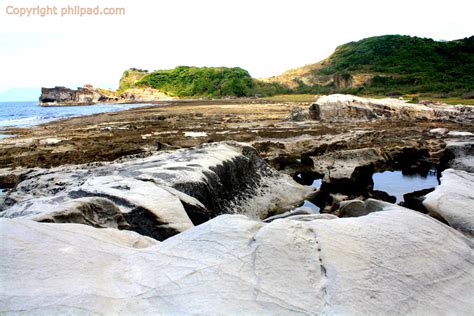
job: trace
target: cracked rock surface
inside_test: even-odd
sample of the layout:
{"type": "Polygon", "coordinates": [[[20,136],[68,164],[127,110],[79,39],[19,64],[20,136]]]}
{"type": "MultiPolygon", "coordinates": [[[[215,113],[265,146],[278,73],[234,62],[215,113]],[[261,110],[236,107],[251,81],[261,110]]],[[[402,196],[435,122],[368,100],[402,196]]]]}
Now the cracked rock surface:
{"type": "Polygon", "coordinates": [[[267,224],[239,215],[223,215],[160,243],[132,232],[113,229],[100,229],[78,224],[46,224],[24,219],[0,219],[1,251],[4,255],[0,263],[0,277],[3,289],[0,293],[1,313],[75,314],[295,314],[393,315],[410,314],[471,314],[474,308],[473,240],[430,217],[398,206],[381,203],[378,211],[356,218],[315,217],[310,215],[277,219],[267,224]]]}

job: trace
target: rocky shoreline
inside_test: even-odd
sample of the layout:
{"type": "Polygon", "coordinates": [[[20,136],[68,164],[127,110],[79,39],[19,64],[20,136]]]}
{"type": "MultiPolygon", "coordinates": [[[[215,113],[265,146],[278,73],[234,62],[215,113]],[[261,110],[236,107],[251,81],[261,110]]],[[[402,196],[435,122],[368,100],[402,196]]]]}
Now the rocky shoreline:
{"type": "Polygon", "coordinates": [[[230,313],[297,314],[469,314],[473,311],[474,281],[473,205],[474,193],[474,107],[430,104],[407,104],[396,99],[373,100],[343,95],[322,96],[313,103],[276,103],[253,100],[186,103],[103,114],[54,122],[30,129],[14,129],[18,137],[0,140],[0,187],[7,190],[0,202],[1,247],[6,256],[1,265],[0,278],[11,291],[0,296],[9,313],[21,311],[45,313],[189,313],[212,314],[230,313]],[[405,207],[395,205],[389,193],[374,190],[373,173],[382,170],[401,170],[415,174],[434,169],[440,174],[440,185],[404,201],[405,207]],[[320,207],[321,215],[301,206],[306,199],[320,207]],[[317,189],[308,185],[320,178],[322,185],[317,189]],[[41,293],[34,301],[29,299],[35,290],[41,293]]]}

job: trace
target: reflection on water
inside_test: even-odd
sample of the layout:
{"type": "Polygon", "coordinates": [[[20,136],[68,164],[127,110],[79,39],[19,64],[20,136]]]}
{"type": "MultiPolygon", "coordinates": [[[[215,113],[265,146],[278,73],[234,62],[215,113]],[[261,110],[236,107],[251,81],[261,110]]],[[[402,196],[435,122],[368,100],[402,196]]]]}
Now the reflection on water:
{"type": "MultiPolygon", "coordinates": [[[[438,185],[437,175],[435,171],[429,171],[426,175],[414,174],[405,174],[401,171],[385,171],[383,172],[375,173],[373,176],[374,186],[373,190],[378,190],[386,192],[391,195],[396,197],[396,203],[400,203],[403,199],[404,194],[420,190],[434,187],[438,185]]],[[[320,208],[309,201],[305,201],[303,206],[311,208],[316,213],[320,213],[320,208]]],[[[319,189],[321,185],[321,179],[315,179],[311,185],[313,188],[319,189]]],[[[295,176],[299,178],[299,175],[295,176]]]]}
{"type": "Polygon", "coordinates": [[[320,213],[320,208],[314,204],[309,201],[305,200],[303,205],[301,206],[303,207],[307,207],[313,210],[314,213],[320,213]]]}
{"type": "MultiPolygon", "coordinates": [[[[314,213],[320,213],[320,208],[314,204],[309,201],[305,200],[307,201],[304,201],[303,207],[307,207],[312,209],[314,213]]],[[[311,186],[317,189],[321,186],[321,179],[315,179],[311,185],[311,186]]]]}
{"type": "Polygon", "coordinates": [[[386,171],[373,174],[374,190],[384,191],[391,195],[395,196],[397,199],[397,203],[403,201],[403,195],[411,192],[434,187],[439,184],[436,176],[436,172],[430,171],[427,175],[411,174],[404,174],[400,171],[386,171]]]}

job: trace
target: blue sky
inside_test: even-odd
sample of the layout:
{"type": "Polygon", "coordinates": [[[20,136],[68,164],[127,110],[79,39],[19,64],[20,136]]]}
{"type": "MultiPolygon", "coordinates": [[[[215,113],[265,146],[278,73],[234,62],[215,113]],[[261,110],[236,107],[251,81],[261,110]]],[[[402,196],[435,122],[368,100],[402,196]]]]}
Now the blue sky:
{"type": "MultiPolygon", "coordinates": [[[[328,56],[337,45],[371,36],[390,34],[405,34],[444,40],[463,38],[474,34],[474,19],[470,16],[474,10],[474,1],[457,0],[447,1],[388,1],[361,0],[357,1],[277,0],[159,0],[155,1],[135,0],[83,0],[79,2],[67,0],[0,0],[0,99],[2,101],[2,92],[20,88],[38,92],[41,86],[52,86],[59,85],[73,87],[87,83],[106,88],[117,88],[119,78],[124,70],[133,66],[150,70],[171,68],[180,65],[211,66],[239,66],[245,68],[255,77],[264,77],[278,74],[288,69],[316,62],[328,56]],[[18,6],[55,5],[59,7],[79,4],[84,6],[123,7],[127,10],[125,16],[61,17],[28,17],[8,16],[4,9],[9,5],[18,6]]],[[[26,90],[17,90],[19,95],[26,95],[26,90]]]]}

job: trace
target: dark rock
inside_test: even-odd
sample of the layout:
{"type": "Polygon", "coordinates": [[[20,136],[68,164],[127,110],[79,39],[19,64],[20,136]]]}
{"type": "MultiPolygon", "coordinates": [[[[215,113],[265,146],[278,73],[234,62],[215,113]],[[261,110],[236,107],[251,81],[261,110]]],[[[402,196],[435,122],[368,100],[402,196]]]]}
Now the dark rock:
{"type": "Polygon", "coordinates": [[[369,192],[369,196],[374,199],[375,199],[391,203],[396,203],[396,197],[389,194],[383,191],[378,190],[374,190],[369,192]]]}
{"type": "Polygon", "coordinates": [[[138,207],[123,215],[129,225],[129,229],[138,233],[142,235],[151,237],[157,240],[162,241],[181,232],[175,228],[170,226],[169,223],[161,221],[157,216],[148,210],[142,207],[138,207]]]}
{"type": "MultiPolygon", "coordinates": [[[[340,208],[336,214],[340,217],[356,217],[365,216],[371,213],[376,212],[383,211],[387,207],[391,207],[392,205],[386,202],[384,202],[374,199],[368,199],[364,201],[360,200],[350,200],[341,202],[340,208]]],[[[397,206],[393,205],[395,209],[397,206]]]]}
{"type": "Polygon", "coordinates": [[[9,174],[5,175],[0,175],[0,189],[10,189],[15,187],[18,182],[18,176],[14,174],[9,174]]]}
{"type": "Polygon", "coordinates": [[[309,117],[314,120],[321,120],[321,111],[320,107],[316,102],[309,107],[309,117]]]}
{"type": "Polygon", "coordinates": [[[425,189],[416,191],[409,193],[407,193],[403,195],[404,201],[400,203],[400,205],[420,212],[426,214],[429,212],[423,204],[426,195],[431,192],[434,191],[434,188],[427,188],[429,189],[425,189]]]}
{"type": "Polygon", "coordinates": [[[316,172],[310,172],[302,172],[294,175],[293,178],[294,180],[300,184],[305,185],[312,185],[315,180],[323,178],[322,177],[322,176],[316,172]]]}

